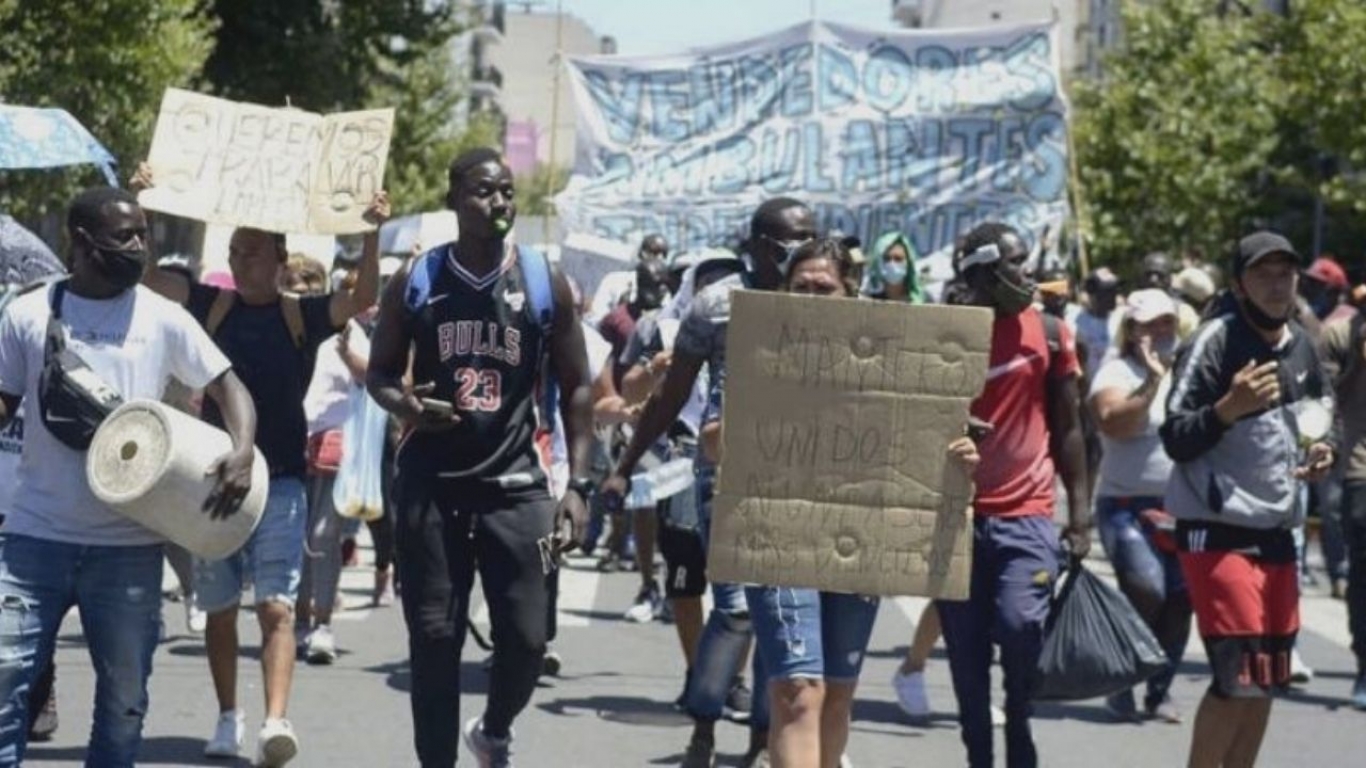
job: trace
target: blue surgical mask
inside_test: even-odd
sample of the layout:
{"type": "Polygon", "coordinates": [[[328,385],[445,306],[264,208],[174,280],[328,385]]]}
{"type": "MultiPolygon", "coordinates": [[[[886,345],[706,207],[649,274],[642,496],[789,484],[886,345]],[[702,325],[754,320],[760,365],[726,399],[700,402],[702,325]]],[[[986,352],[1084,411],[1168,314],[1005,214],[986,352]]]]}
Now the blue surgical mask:
{"type": "Polygon", "coordinates": [[[1165,363],[1170,364],[1175,357],[1179,341],[1175,336],[1162,339],[1154,339],[1153,348],[1159,358],[1165,363]]]}
{"type": "Polygon", "coordinates": [[[883,262],[881,269],[882,276],[885,282],[889,284],[904,284],[909,272],[907,263],[903,261],[898,262],[883,262]]]}

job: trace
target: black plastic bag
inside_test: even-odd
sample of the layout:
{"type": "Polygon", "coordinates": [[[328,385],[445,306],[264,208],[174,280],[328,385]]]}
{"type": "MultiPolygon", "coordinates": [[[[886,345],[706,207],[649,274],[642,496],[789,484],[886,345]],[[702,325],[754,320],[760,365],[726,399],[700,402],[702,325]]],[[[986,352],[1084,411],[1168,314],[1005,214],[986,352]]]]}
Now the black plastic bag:
{"type": "Polygon", "coordinates": [[[1113,694],[1135,686],[1164,669],[1168,660],[1154,635],[1125,596],[1078,563],[1071,567],[1050,612],[1036,680],[1034,699],[1060,701],[1089,699],[1113,694]]]}

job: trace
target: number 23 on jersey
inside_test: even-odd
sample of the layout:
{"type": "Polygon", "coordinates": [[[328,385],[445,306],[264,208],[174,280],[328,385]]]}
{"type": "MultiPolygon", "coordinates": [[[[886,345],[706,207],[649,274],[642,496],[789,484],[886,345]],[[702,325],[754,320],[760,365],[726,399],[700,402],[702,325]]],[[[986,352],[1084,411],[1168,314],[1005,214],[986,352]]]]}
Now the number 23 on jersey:
{"type": "Polygon", "coordinates": [[[463,366],[454,372],[454,377],[458,386],[454,404],[457,410],[469,412],[477,411],[488,412],[497,412],[501,406],[502,373],[495,369],[482,370],[463,366]]]}

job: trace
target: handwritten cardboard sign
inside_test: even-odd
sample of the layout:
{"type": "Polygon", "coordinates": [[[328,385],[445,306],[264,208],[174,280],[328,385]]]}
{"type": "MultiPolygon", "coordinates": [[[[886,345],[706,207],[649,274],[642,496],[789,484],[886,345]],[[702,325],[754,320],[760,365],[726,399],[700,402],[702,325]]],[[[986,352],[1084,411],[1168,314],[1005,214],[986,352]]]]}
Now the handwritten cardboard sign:
{"type": "Polygon", "coordinates": [[[745,291],[734,295],[727,339],[728,364],[724,421],[724,449],[711,530],[709,574],[715,580],[811,588],[871,595],[919,595],[964,600],[970,591],[972,480],[960,463],[946,455],[947,444],[963,434],[969,403],[983,388],[990,346],[992,315],[983,309],[805,297],[745,291]]]}
{"type": "Polygon", "coordinates": [[[350,234],[373,228],[361,218],[374,193],[382,188],[394,119],[393,109],[346,112],[325,116],[290,108],[273,108],[224,100],[173,88],[165,91],[148,161],[152,167],[156,186],[141,193],[139,200],[145,208],[213,223],[254,227],[273,232],[333,234],[350,234]]]}

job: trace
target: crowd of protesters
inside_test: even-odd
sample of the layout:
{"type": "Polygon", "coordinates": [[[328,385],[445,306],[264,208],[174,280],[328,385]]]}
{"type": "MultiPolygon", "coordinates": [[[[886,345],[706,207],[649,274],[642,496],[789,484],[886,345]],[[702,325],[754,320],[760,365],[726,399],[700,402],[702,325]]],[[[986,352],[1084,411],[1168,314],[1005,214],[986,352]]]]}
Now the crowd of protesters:
{"type": "MultiPolygon", "coordinates": [[[[852,707],[879,606],[877,597],[766,585],[708,584],[706,562],[724,415],[728,324],[737,289],[918,305],[930,301],[987,308],[994,314],[987,378],[959,437],[936,447],[974,474],[970,597],[929,603],[892,683],[902,710],[914,719],[931,713],[924,671],[942,635],[968,764],[992,766],[996,728],[1003,728],[1007,765],[1044,765],[1030,733],[1031,697],[1058,575],[1099,540],[1121,590],[1168,655],[1163,672],[1103,703],[1115,720],[1183,723],[1188,705],[1170,694],[1194,622],[1208,654],[1212,682],[1195,709],[1191,766],[1254,765],[1275,691],[1313,675],[1295,647],[1309,517],[1322,549],[1332,596],[1347,600],[1358,670],[1350,701],[1366,710],[1366,344],[1348,274],[1329,256],[1306,261],[1285,237],[1263,230],[1241,239],[1223,265],[1149,253],[1129,280],[1105,266],[1076,281],[1040,240],[997,221],[973,227],[955,245],[949,284],[931,287],[911,237],[883,232],[865,252],[855,238],[820,231],[811,207],[783,196],[758,204],[739,246],[673,253],[661,234],[642,238],[635,265],[602,279],[591,297],[543,254],[516,243],[513,175],[495,150],[462,153],[449,167],[446,203],[460,222],[457,241],[383,259],[372,231],[356,264],[333,275],[317,261],[287,253],[284,234],[238,228],[229,245],[230,277],[197,280],[192,259],[150,258],[147,217],[131,193],[97,187],[71,202],[68,259],[20,275],[7,273],[0,336],[0,469],[16,478],[0,484],[0,609],[24,611],[21,631],[0,635],[0,766],[21,764],[27,742],[55,729],[53,641],[65,612],[79,607],[98,683],[87,765],[133,765],[150,705],[147,682],[161,629],[162,556],[176,568],[190,631],[203,632],[217,705],[204,755],[230,759],[242,751],[249,707],[237,700],[238,609],[245,584],[253,585],[265,683],[256,762],[281,767],[302,752],[287,715],[296,659],[325,666],[339,657],[332,619],[359,523],[334,503],[345,427],[364,396],[390,417],[372,452],[383,480],[383,515],[367,521],[376,552],[372,604],[400,603],[408,630],[414,750],[422,766],[454,766],[462,739],[480,766],[511,766],[515,720],[532,698],[538,678],[561,663],[553,651],[559,572],[566,555],[595,556],[601,571],[635,570],[641,584],[625,620],[673,622],[680,646],[678,708],[693,720],[682,767],[715,766],[718,721],[730,717],[750,729],[743,766],[844,766],[852,707]],[[259,526],[241,551],[221,561],[196,560],[98,502],[85,482],[82,451],[49,416],[52,329],[119,397],[167,400],[229,433],[234,448],[218,460],[211,513],[231,516],[249,488],[253,445],[269,464],[269,495],[259,526]],[[494,636],[486,709],[462,722],[460,669],[477,574],[494,636]],[[1003,669],[1004,708],[991,706],[992,659],[1003,669]]],[[[380,192],[365,213],[375,226],[389,218],[389,200],[380,192]]],[[[134,188],[156,184],[144,166],[134,188]]]]}

